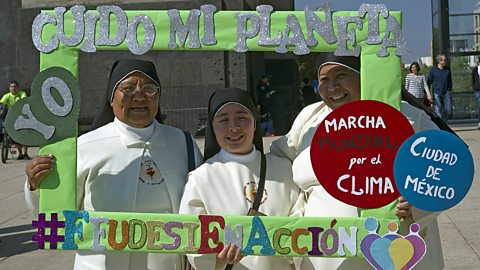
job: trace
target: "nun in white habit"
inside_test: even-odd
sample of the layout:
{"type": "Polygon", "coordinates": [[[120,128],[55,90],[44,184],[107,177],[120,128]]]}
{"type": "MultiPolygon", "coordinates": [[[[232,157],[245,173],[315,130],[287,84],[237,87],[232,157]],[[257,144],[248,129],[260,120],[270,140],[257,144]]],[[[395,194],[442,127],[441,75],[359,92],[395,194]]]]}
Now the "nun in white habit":
{"type": "MultiPolygon", "coordinates": [[[[210,98],[208,112],[208,124],[205,141],[205,163],[189,174],[188,180],[180,207],[180,213],[186,214],[233,215],[247,215],[255,199],[257,194],[263,194],[259,201],[258,211],[268,216],[283,216],[300,215],[303,199],[302,194],[293,182],[290,160],[263,153],[262,140],[258,114],[253,99],[247,91],[233,88],[216,91],[210,98]],[[261,163],[265,168],[264,188],[259,191],[261,170],[261,163]],[[266,161],[262,164],[262,158],[266,161]]],[[[277,256],[243,256],[239,248],[227,245],[219,254],[188,255],[188,259],[196,270],[210,269],[263,269],[290,270],[292,266],[289,259],[277,256]]]]}
{"type": "MultiPolygon", "coordinates": [[[[160,83],[154,64],[148,61],[138,60],[121,60],[115,62],[112,68],[103,106],[94,122],[92,131],[79,137],[77,144],[77,208],[89,211],[134,212],[176,214],[179,210],[179,206],[188,172],[188,149],[184,133],[179,129],[162,124],[158,121],[159,117],[160,83]]],[[[78,251],[75,260],[74,269],[84,270],[93,269],[129,270],[142,269],[185,269],[184,255],[173,254],[103,251],[78,251]]],[[[38,212],[39,196],[38,188],[43,177],[53,169],[55,163],[53,155],[42,155],[29,161],[26,168],[28,179],[25,185],[25,194],[28,207],[33,213],[38,212]]],[[[190,156],[195,164],[201,164],[201,153],[194,142],[190,156]]],[[[118,225],[117,230],[123,229],[118,225]]]]}
{"type": "MultiPolygon", "coordinates": [[[[379,218],[393,218],[397,217],[401,219],[402,233],[408,232],[409,225],[413,222],[419,223],[422,229],[421,233],[427,244],[427,254],[414,269],[443,269],[443,258],[437,222],[438,212],[426,212],[411,206],[406,200],[401,197],[396,201],[384,207],[373,210],[363,210],[344,203],[331,196],[319,183],[313,171],[310,158],[310,146],[316,129],[326,116],[335,109],[351,101],[360,100],[360,59],[356,57],[346,57],[336,56],[332,53],[321,53],[318,59],[318,91],[323,101],[315,103],[304,108],[296,118],[288,134],[273,142],[270,148],[271,154],[290,159],[293,163],[292,168],[295,182],[301,189],[307,193],[308,200],[305,206],[305,216],[314,217],[366,217],[373,215],[379,218]]],[[[364,258],[323,258],[309,257],[303,259],[301,269],[309,270],[338,269],[373,269],[364,258]]],[[[409,101],[402,101],[400,111],[410,122],[416,133],[425,130],[438,129],[435,119],[431,118],[426,112],[409,103],[412,98],[403,98],[409,101]]]]}

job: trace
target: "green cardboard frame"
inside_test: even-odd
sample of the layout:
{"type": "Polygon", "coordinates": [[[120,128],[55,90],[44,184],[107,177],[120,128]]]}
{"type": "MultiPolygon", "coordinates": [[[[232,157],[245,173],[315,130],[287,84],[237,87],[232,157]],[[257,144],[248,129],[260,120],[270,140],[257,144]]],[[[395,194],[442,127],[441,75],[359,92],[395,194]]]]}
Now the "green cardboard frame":
{"type": "MultiPolygon", "coordinates": [[[[366,100],[376,100],[384,102],[398,109],[400,108],[401,92],[401,62],[400,57],[394,54],[395,48],[389,48],[390,55],[386,57],[378,57],[376,53],[381,45],[369,45],[365,43],[368,29],[368,17],[362,19],[363,23],[362,31],[355,28],[357,44],[362,46],[361,57],[361,99],[366,100]],[[382,70],[382,76],[378,75],[378,70],[382,70]]],[[[56,156],[57,162],[56,172],[45,178],[40,188],[40,213],[60,213],[65,210],[76,210],[76,137],[69,137],[61,141],[41,147],[40,154],[50,153],[56,156]]],[[[235,31],[230,30],[236,28],[236,21],[234,15],[237,11],[220,11],[215,13],[215,35],[218,41],[216,45],[203,46],[197,50],[212,50],[233,51],[236,41],[235,31]]],[[[50,53],[40,53],[40,71],[53,67],[61,67],[67,69],[78,78],[78,68],[80,45],[76,47],[68,47],[61,45],[58,49],[50,53]]],[[[321,225],[328,229],[331,224],[333,218],[308,218],[262,217],[263,223],[271,240],[280,225],[295,228],[307,228],[321,225]]],[[[166,10],[125,11],[129,19],[138,14],[144,14],[150,17],[154,23],[156,31],[156,37],[152,50],[168,50],[169,31],[169,18],[166,10]]],[[[354,227],[359,228],[359,236],[368,234],[362,226],[365,217],[374,216],[379,219],[381,231],[386,232],[385,226],[388,221],[397,220],[394,214],[395,202],[385,207],[363,211],[360,218],[352,218],[338,219],[338,226],[347,228],[354,227]]],[[[89,212],[90,217],[106,217],[112,220],[160,220],[198,223],[198,216],[183,215],[145,214],[139,213],[89,212]]],[[[297,17],[303,30],[306,30],[304,13],[300,11],[277,11],[271,14],[271,32],[276,33],[284,30],[287,16],[291,13],[297,17]]],[[[189,238],[186,231],[178,232],[182,240],[179,248],[173,251],[152,250],[145,247],[139,248],[131,248],[127,247],[121,251],[195,253],[181,248],[186,245],[189,238]]],[[[92,241],[92,233],[94,229],[90,223],[83,223],[83,242],[76,237],[75,241],[78,245],[78,249],[90,250],[92,241]]],[[[241,224],[247,232],[253,221],[252,217],[224,217],[226,223],[233,228],[235,224],[241,224]]],[[[319,35],[315,33],[318,42],[316,46],[308,48],[313,52],[321,52],[334,51],[337,44],[327,44],[319,35]]],[[[276,46],[258,46],[256,43],[258,36],[247,41],[248,51],[275,51],[276,46]]],[[[57,32],[56,27],[50,24],[44,27],[42,34],[42,40],[48,40],[57,32]]],[[[65,31],[67,35],[72,34],[73,24],[73,15],[68,11],[65,15],[65,31]]],[[[125,41],[120,45],[115,47],[99,46],[96,50],[128,50],[125,41]]],[[[358,16],[358,11],[337,11],[331,16],[358,16]]],[[[387,22],[380,15],[379,22],[380,37],[384,35],[387,22]]],[[[401,26],[401,11],[389,11],[390,16],[394,16],[401,26]]],[[[291,249],[290,253],[283,254],[275,253],[279,256],[308,256],[308,254],[299,255],[291,249]]],[[[302,238],[298,242],[300,246],[312,247],[312,243],[302,238]]],[[[201,237],[199,230],[195,230],[194,242],[198,245],[201,237]]],[[[185,22],[190,10],[179,11],[185,22]]],[[[360,251],[356,254],[346,254],[347,257],[362,256],[360,251]]],[[[143,233],[138,225],[134,231],[139,235],[143,233]]],[[[259,255],[265,255],[257,248],[253,251],[259,255]]],[[[323,12],[316,12],[320,17],[325,18],[323,12]]],[[[142,29],[138,29],[138,37],[142,36],[142,29]]],[[[117,238],[121,238],[121,231],[117,230],[117,238]]],[[[248,241],[248,234],[244,234],[244,242],[248,241]]],[[[48,13],[55,15],[54,11],[41,11],[48,13]]],[[[174,50],[187,50],[189,49],[180,47],[174,50]]],[[[325,256],[340,256],[336,253],[325,256]]],[[[334,28],[336,32],[336,23],[333,19],[334,28]]],[[[107,244],[107,250],[113,250],[107,244]]],[[[201,19],[199,28],[203,27],[201,19]]],[[[224,234],[221,230],[219,238],[224,234]]]]}

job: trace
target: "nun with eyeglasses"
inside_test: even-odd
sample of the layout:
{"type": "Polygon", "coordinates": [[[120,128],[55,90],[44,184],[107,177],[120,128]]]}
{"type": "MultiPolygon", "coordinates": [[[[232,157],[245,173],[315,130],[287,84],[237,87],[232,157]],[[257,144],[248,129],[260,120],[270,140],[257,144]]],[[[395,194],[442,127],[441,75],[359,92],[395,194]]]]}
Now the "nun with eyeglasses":
{"type": "MultiPolygon", "coordinates": [[[[201,165],[202,157],[195,142],[187,149],[187,141],[191,140],[180,130],[160,123],[160,82],[153,62],[140,60],[121,60],[114,63],[111,72],[106,97],[93,124],[93,130],[79,137],[77,144],[77,208],[89,211],[131,212],[177,214],[179,210],[180,203],[189,170],[188,158],[194,162],[194,167],[201,165]]],[[[77,251],[73,269],[108,269],[123,270],[146,269],[184,269],[185,263],[184,256],[178,254],[102,251],[77,251]]],[[[39,187],[44,176],[51,172],[55,165],[54,155],[43,155],[28,161],[26,169],[28,179],[25,185],[25,194],[28,207],[33,212],[38,212],[39,187]]],[[[110,244],[114,249],[121,251],[127,243],[122,232],[122,239],[116,239],[110,244]]],[[[123,226],[118,222],[116,230],[124,230],[123,226]]]]}

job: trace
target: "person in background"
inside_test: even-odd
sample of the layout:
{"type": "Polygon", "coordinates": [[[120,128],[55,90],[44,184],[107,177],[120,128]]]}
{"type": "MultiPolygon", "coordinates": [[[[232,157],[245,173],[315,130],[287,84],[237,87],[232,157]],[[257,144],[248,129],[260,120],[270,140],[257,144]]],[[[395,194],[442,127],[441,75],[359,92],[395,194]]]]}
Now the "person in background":
{"type": "MultiPolygon", "coordinates": [[[[79,137],[77,144],[77,209],[93,211],[157,213],[174,214],[178,212],[190,165],[187,160],[194,161],[192,170],[201,163],[202,157],[197,146],[194,142],[189,153],[187,145],[188,138],[181,130],[159,123],[160,82],[153,62],[139,60],[120,60],[113,64],[104,102],[94,122],[93,130],[79,137]]],[[[178,254],[101,251],[77,251],[73,268],[78,270],[93,269],[125,270],[146,269],[185,269],[184,256],[178,254]]],[[[38,212],[39,186],[44,176],[51,172],[55,165],[55,158],[50,154],[37,157],[27,162],[26,171],[28,179],[25,184],[25,194],[28,208],[33,212],[38,212]]],[[[116,230],[123,230],[119,224],[116,230]]]]}
{"type": "Polygon", "coordinates": [[[6,115],[8,111],[8,107],[5,105],[1,103],[0,104],[0,144],[3,140],[4,136],[3,131],[3,127],[6,117],[6,115]]]}
{"type": "Polygon", "coordinates": [[[419,102],[424,103],[425,95],[429,102],[430,103],[434,101],[431,95],[424,75],[420,71],[420,66],[417,62],[413,62],[409,69],[411,73],[407,74],[405,81],[405,89],[416,98],[419,102]]]}
{"type": "Polygon", "coordinates": [[[318,97],[319,101],[321,101],[321,98],[318,93],[318,83],[319,85],[318,79],[314,79],[312,82],[312,84],[314,88],[314,90],[318,97]]]}
{"type": "Polygon", "coordinates": [[[479,129],[480,131],[480,67],[480,56],[478,59],[478,65],[472,69],[472,77],[471,75],[472,89],[473,89],[476,101],[477,110],[478,118],[479,123],[478,121],[477,129],[479,129]]]}
{"type": "MultiPolygon", "coordinates": [[[[359,217],[363,210],[346,204],[332,197],[320,184],[313,171],[310,158],[310,146],[314,135],[317,128],[327,115],[337,108],[352,101],[360,100],[360,59],[356,57],[346,57],[336,56],[332,53],[322,53],[317,60],[319,85],[318,89],[323,101],[315,103],[306,107],[300,112],[288,134],[273,142],[270,147],[270,153],[278,156],[287,158],[292,161],[292,170],[295,183],[306,193],[308,198],[305,208],[305,217],[359,217]]],[[[397,203],[380,209],[382,214],[391,218],[397,216],[400,220],[403,228],[408,227],[412,221],[419,223],[424,232],[427,232],[425,240],[429,248],[425,256],[415,269],[443,269],[443,258],[438,227],[436,219],[439,213],[425,212],[411,206],[404,198],[400,197],[397,203]]],[[[309,257],[303,259],[301,270],[307,270],[340,269],[345,270],[353,269],[360,270],[373,268],[364,258],[321,258],[309,257]]],[[[432,129],[439,129],[436,125],[424,111],[402,101],[400,111],[411,123],[415,132],[432,129]]]]}
{"type": "Polygon", "coordinates": [[[452,110],[451,95],[452,87],[452,83],[451,72],[447,65],[447,59],[444,54],[440,54],[436,56],[437,65],[433,67],[430,71],[427,81],[427,85],[432,91],[434,95],[434,108],[437,115],[441,117],[442,120],[446,122],[449,118],[451,114],[452,110]]]}
{"type": "MultiPolygon", "coordinates": [[[[301,216],[304,202],[303,195],[293,181],[290,162],[286,159],[263,153],[262,132],[259,128],[259,118],[255,104],[250,94],[246,91],[235,88],[227,88],[213,93],[210,99],[208,109],[208,121],[205,139],[205,163],[189,174],[183,197],[180,206],[180,214],[211,215],[238,215],[301,216]]],[[[255,256],[251,255],[243,256],[239,247],[227,244],[219,254],[208,254],[186,255],[196,270],[229,269],[262,269],[291,270],[291,261],[283,257],[273,256],[255,256]]]]}
{"type": "Polygon", "coordinates": [[[275,132],[273,126],[273,122],[271,113],[270,108],[270,103],[271,96],[275,94],[275,91],[271,89],[270,85],[270,81],[272,77],[270,74],[264,74],[260,79],[257,84],[256,93],[256,98],[255,100],[257,105],[257,109],[260,115],[261,127],[264,132],[264,136],[275,136],[275,132]]]}
{"type": "MultiPolygon", "coordinates": [[[[3,95],[4,96],[0,99],[0,103],[6,105],[9,109],[12,108],[15,103],[19,100],[23,98],[27,97],[27,95],[25,91],[21,90],[18,89],[19,85],[17,81],[10,81],[9,86],[9,92],[3,95]]],[[[19,151],[19,155],[16,160],[23,160],[21,159],[29,160],[30,158],[28,154],[28,147],[14,142],[12,143],[16,145],[17,150],[19,151]]]]}
{"type": "Polygon", "coordinates": [[[273,121],[270,116],[268,112],[263,112],[261,108],[260,109],[260,121],[261,129],[263,130],[264,134],[264,136],[270,137],[275,136],[275,134],[273,126],[273,121]]]}
{"type": "Polygon", "coordinates": [[[315,93],[315,89],[314,88],[310,83],[310,79],[307,77],[306,76],[303,80],[304,85],[302,88],[302,94],[304,106],[307,106],[314,103],[319,101],[318,95],[315,93]]]}

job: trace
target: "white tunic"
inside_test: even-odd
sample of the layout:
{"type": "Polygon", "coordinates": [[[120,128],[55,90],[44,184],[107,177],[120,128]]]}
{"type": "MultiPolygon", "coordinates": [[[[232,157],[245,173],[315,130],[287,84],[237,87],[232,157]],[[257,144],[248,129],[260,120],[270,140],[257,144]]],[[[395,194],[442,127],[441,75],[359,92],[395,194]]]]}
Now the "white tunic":
{"type": "MultiPolygon", "coordinates": [[[[235,215],[246,215],[252,204],[258,185],[260,171],[261,153],[255,150],[246,155],[235,155],[222,151],[208,160],[201,166],[189,174],[188,180],[181,203],[180,213],[187,214],[212,214],[235,215]]],[[[292,180],[292,174],[290,162],[286,159],[267,154],[266,159],[267,168],[264,193],[259,211],[270,216],[289,216],[293,215],[300,216],[303,206],[304,200],[298,188],[292,180]]],[[[262,256],[246,256],[232,269],[273,269],[278,270],[291,269],[289,261],[285,257],[272,256],[268,257],[262,256]]],[[[207,254],[203,255],[187,255],[196,270],[215,269],[216,254],[207,254]]]]}
{"type": "MultiPolygon", "coordinates": [[[[308,200],[305,209],[305,216],[338,217],[359,217],[359,211],[356,207],[346,204],[332,197],[319,183],[312,169],[310,158],[310,145],[317,127],[332,110],[322,102],[318,102],[303,109],[296,119],[291,129],[287,135],[273,142],[270,148],[271,153],[282,157],[286,157],[293,161],[292,169],[295,183],[308,194],[308,200]]],[[[426,212],[412,207],[412,214],[415,222],[419,223],[427,244],[427,254],[414,269],[443,269],[443,258],[437,222],[438,212],[426,212]]],[[[369,269],[373,269],[365,259],[325,258],[309,258],[303,260],[302,269],[369,269]]],[[[418,109],[407,103],[402,101],[400,110],[410,122],[416,132],[438,128],[424,111],[418,109]]]]}
{"type": "MultiPolygon", "coordinates": [[[[92,211],[137,212],[156,213],[178,213],[181,196],[183,192],[188,172],[187,151],[183,132],[175,128],[160,124],[154,121],[150,128],[139,130],[127,126],[117,120],[86,134],[78,138],[77,169],[77,208],[92,211]]],[[[74,269],[113,269],[117,270],[144,269],[184,269],[183,256],[175,254],[77,251],[74,269]]],[[[27,180],[25,187],[27,205],[31,210],[38,211],[38,191],[30,192],[27,180]]],[[[194,144],[196,164],[201,164],[201,155],[198,147],[194,144]]]]}

